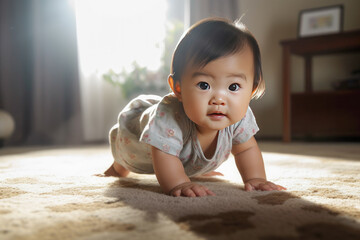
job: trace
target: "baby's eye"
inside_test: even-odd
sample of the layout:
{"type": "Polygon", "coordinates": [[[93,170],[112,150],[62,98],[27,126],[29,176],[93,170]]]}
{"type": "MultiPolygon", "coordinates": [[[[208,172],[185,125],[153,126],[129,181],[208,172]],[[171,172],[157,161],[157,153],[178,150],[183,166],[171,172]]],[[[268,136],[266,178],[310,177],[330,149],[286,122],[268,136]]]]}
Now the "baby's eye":
{"type": "Polygon", "coordinates": [[[238,91],[240,87],[240,85],[236,83],[234,83],[230,85],[229,88],[230,91],[238,91]]]}
{"type": "Polygon", "coordinates": [[[197,85],[200,89],[205,90],[206,90],[210,89],[210,85],[208,83],[204,82],[199,82],[197,85]]]}

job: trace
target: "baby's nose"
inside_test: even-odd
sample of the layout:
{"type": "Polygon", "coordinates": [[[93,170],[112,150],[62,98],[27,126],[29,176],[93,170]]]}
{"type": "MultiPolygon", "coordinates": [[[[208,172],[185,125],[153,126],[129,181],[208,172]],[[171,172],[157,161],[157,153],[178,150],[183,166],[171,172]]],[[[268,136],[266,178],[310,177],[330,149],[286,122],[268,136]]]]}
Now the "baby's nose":
{"type": "Polygon", "coordinates": [[[221,96],[215,96],[211,99],[210,104],[213,105],[225,105],[225,102],[223,97],[221,96]]]}

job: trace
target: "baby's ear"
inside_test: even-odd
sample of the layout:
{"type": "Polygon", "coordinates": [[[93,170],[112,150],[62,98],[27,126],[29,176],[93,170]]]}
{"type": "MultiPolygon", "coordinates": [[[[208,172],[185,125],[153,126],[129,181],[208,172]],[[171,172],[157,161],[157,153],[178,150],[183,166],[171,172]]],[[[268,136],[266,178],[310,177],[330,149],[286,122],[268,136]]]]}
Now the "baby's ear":
{"type": "Polygon", "coordinates": [[[181,103],[182,98],[181,100],[181,90],[179,82],[175,81],[177,82],[175,82],[171,73],[168,77],[168,83],[174,93],[181,103]]]}
{"type": "Polygon", "coordinates": [[[251,95],[251,99],[252,98],[256,97],[254,96],[258,88],[257,86],[255,89],[254,88],[251,95]]]}

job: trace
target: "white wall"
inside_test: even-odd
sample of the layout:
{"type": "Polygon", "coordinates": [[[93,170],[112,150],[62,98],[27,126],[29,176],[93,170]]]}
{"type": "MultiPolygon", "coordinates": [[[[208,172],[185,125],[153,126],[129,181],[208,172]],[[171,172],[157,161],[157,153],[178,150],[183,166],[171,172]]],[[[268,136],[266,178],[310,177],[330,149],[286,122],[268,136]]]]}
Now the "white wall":
{"type": "MultiPolygon", "coordinates": [[[[297,29],[299,12],[304,9],[335,5],[340,4],[344,4],[344,31],[360,29],[360,1],[356,0],[248,0],[239,0],[239,5],[241,14],[245,14],[242,20],[258,40],[262,53],[263,69],[264,77],[266,84],[266,93],[262,99],[252,101],[251,106],[255,113],[261,131],[257,134],[261,137],[280,137],[282,133],[282,78],[281,55],[281,47],[279,41],[287,39],[295,39],[297,36],[297,29]]],[[[330,83],[338,78],[348,75],[352,70],[360,68],[360,53],[354,54],[346,54],[317,57],[313,58],[313,84],[314,90],[327,90],[331,88],[330,83]]],[[[299,92],[304,89],[304,69],[303,60],[298,57],[292,57],[292,91],[299,92]]]]}

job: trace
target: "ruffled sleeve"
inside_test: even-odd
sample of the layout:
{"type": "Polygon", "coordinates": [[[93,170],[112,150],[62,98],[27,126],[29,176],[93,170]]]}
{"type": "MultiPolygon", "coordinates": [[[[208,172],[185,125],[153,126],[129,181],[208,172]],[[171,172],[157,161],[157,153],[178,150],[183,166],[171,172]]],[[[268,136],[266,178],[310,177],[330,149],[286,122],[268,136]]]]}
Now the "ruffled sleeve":
{"type": "Polygon", "coordinates": [[[249,106],[245,116],[242,120],[235,124],[234,123],[233,133],[233,137],[232,144],[238,144],[246,142],[259,131],[259,129],[257,125],[255,117],[250,107],[249,106]]]}
{"type": "Polygon", "coordinates": [[[183,132],[187,133],[188,125],[187,120],[181,104],[176,98],[170,95],[166,95],[163,99],[149,116],[148,122],[143,131],[140,138],[140,141],[148,144],[155,147],[164,152],[178,157],[183,147],[184,136],[183,132]]]}

